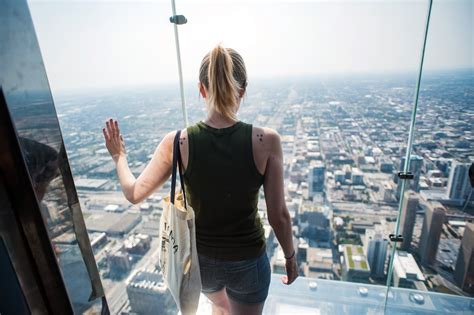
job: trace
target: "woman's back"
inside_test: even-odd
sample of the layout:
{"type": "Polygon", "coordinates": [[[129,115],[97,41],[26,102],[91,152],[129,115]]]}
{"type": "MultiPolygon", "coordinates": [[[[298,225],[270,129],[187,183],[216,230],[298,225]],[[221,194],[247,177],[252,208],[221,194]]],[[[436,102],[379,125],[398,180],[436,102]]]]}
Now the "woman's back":
{"type": "MultiPolygon", "coordinates": [[[[196,236],[202,285],[202,290],[213,303],[213,313],[261,314],[270,284],[270,265],[266,254],[264,232],[257,210],[259,190],[263,184],[268,220],[285,254],[287,275],[281,279],[286,285],[291,283],[297,278],[297,267],[293,243],[291,218],[285,204],[284,187],[283,155],[279,134],[274,130],[257,127],[238,121],[236,114],[247,87],[247,74],[242,57],[234,50],[217,46],[202,59],[198,86],[200,94],[206,101],[208,115],[205,123],[202,122],[181,131],[180,148],[184,171],[187,196],[196,213],[196,236]]],[[[167,134],[156,149],[150,162],[137,179],[128,168],[124,143],[117,122],[111,119],[103,130],[106,145],[117,166],[117,172],[124,195],[131,203],[137,203],[147,198],[168,179],[171,173],[175,131],[167,134]]]]}
{"type": "Polygon", "coordinates": [[[265,249],[265,240],[263,227],[257,212],[259,190],[263,183],[263,176],[258,170],[254,160],[252,145],[252,125],[240,121],[229,127],[217,129],[200,122],[187,128],[188,150],[185,158],[187,166],[184,175],[188,201],[195,211],[196,215],[196,237],[199,252],[208,256],[221,259],[238,260],[256,257],[265,249]]]}

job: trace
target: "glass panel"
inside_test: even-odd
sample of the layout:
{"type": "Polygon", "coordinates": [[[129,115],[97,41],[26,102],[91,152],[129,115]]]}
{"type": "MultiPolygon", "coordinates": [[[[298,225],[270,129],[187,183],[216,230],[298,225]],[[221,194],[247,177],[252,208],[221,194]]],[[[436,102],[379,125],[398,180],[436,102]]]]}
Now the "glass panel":
{"type": "MultiPolygon", "coordinates": [[[[183,27],[180,34],[184,68],[198,70],[200,59],[191,58],[193,50],[205,52],[220,40],[239,51],[246,61],[249,75],[247,95],[239,111],[239,118],[254,124],[274,128],[280,133],[285,157],[286,196],[288,207],[294,220],[295,237],[298,241],[298,260],[301,276],[306,276],[284,291],[289,294],[304,282],[319,278],[334,280],[334,292],[344,292],[345,286],[356,298],[358,287],[364,295],[368,286],[378,285],[370,303],[363,299],[359,309],[351,309],[353,313],[364,314],[380,313],[383,309],[389,248],[388,235],[394,231],[397,212],[397,185],[394,181],[394,172],[399,163],[408,132],[408,124],[402,121],[409,117],[415,83],[413,74],[417,68],[420,38],[423,34],[424,5],[419,2],[336,2],[316,2],[301,3],[285,2],[271,3],[224,3],[179,3],[183,13],[198,11],[189,16],[189,28],[183,27]],[[346,282],[361,283],[348,286],[346,282]]],[[[295,293],[290,305],[305,305],[301,310],[327,313],[350,312],[348,305],[325,304],[295,293]]],[[[275,277],[284,272],[284,260],[268,222],[264,221],[268,232],[267,250],[275,277]]],[[[277,308],[280,295],[271,290],[265,309],[269,314],[284,314],[292,308],[277,308]]],[[[188,100],[190,121],[203,118],[203,102],[188,100]]],[[[261,194],[261,216],[266,219],[264,198],[261,194]]],[[[271,288],[279,284],[275,279],[271,288]]]]}
{"type": "MultiPolygon", "coordinates": [[[[380,299],[384,299],[386,294],[386,287],[378,285],[310,278],[306,277],[299,278],[291,287],[282,284],[279,274],[272,275],[270,290],[263,312],[264,315],[285,314],[322,314],[333,315],[366,314],[384,314],[380,310],[380,299]]],[[[398,288],[391,287],[389,297],[392,302],[388,304],[385,314],[397,315],[416,314],[432,314],[436,315],[453,314],[470,314],[474,309],[474,303],[472,298],[433,292],[420,292],[414,289],[398,288]]],[[[210,314],[212,309],[209,301],[203,297],[200,301],[199,314],[210,314]]]]}
{"type": "MultiPolygon", "coordinates": [[[[362,314],[383,314],[380,310],[380,300],[384,299],[386,290],[384,286],[338,281],[330,281],[322,279],[315,279],[305,278],[299,279],[293,286],[284,286],[278,276],[273,275],[269,297],[265,305],[264,314],[325,314],[329,315],[362,314]]],[[[413,289],[397,288],[390,288],[389,303],[385,314],[395,315],[418,314],[433,314],[437,315],[452,314],[470,314],[474,309],[474,304],[471,298],[431,292],[421,292],[413,289]]]]}
{"type": "MultiPolygon", "coordinates": [[[[344,296],[353,296],[362,314],[380,313],[384,299],[389,244],[386,237],[395,229],[399,192],[395,174],[399,167],[406,143],[421,42],[424,28],[425,2],[284,2],[273,3],[220,1],[177,2],[177,13],[188,17],[188,25],[179,26],[189,121],[193,123],[205,117],[205,106],[195,87],[201,58],[220,40],[239,51],[246,61],[250,83],[239,114],[240,119],[257,125],[275,128],[281,134],[285,158],[286,196],[298,239],[298,259],[303,277],[290,287],[280,286],[278,273],[282,273],[282,253],[267,222],[262,193],[260,207],[268,238],[267,254],[271,257],[274,274],[266,311],[271,313],[281,293],[291,296],[292,305],[308,306],[318,312],[350,310],[341,300],[318,303],[320,296],[291,294],[326,287],[328,292],[348,292],[344,296]],[[342,281],[327,281],[314,278],[323,278],[342,281]]],[[[165,133],[183,126],[175,62],[176,58],[169,3],[33,3],[32,11],[42,47],[75,180],[112,313],[123,311],[140,312],[158,308],[173,313],[176,309],[170,297],[163,288],[157,267],[157,229],[161,212],[160,199],[170,192],[167,184],[141,205],[131,206],[122,196],[113,165],[102,142],[101,127],[109,116],[119,118],[127,145],[129,161],[135,176],[143,170],[157,144],[165,133]],[[141,252],[124,245],[135,242],[145,245],[141,252]],[[137,234],[150,236],[137,240],[137,234]]],[[[392,289],[388,296],[397,301],[410,301],[410,290],[392,289]]],[[[440,296],[440,305],[451,305],[440,296]]]]}
{"type": "Polygon", "coordinates": [[[56,113],[38,44],[26,1],[8,1],[2,1],[0,37],[2,44],[0,50],[0,83],[19,138],[21,148],[43,217],[48,229],[66,287],[75,310],[79,313],[90,310],[103,294],[98,273],[93,256],[87,254],[92,252],[80,212],[74,185],[73,184],[56,113]],[[91,287],[91,281],[95,275],[95,286],[91,287]]]}
{"type": "Polygon", "coordinates": [[[111,315],[126,312],[145,314],[175,314],[177,310],[170,295],[162,285],[161,276],[155,266],[158,262],[157,254],[159,221],[161,212],[161,198],[169,193],[169,184],[140,205],[132,205],[124,198],[115,174],[115,167],[103,143],[102,127],[108,117],[118,118],[124,135],[131,169],[136,176],[142,171],[159,142],[167,132],[179,128],[183,124],[177,79],[176,59],[172,26],[168,20],[171,13],[170,3],[104,2],[66,2],[30,2],[31,10],[48,73],[62,131],[82,209],[110,309],[111,315]]]}
{"type": "MultiPolygon", "coordinates": [[[[474,226],[470,223],[473,219],[472,188],[468,173],[474,158],[474,138],[472,134],[472,126],[474,122],[474,105],[472,101],[474,94],[473,55],[473,1],[435,1],[433,5],[427,40],[425,57],[419,97],[410,169],[415,178],[408,181],[401,208],[399,233],[404,237],[394,256],[392,286],[413,289],[410,300],[424,306],[444,300],[450,306],[451,295],[459,295],[474,296],[473,286],[474,263],[473,254],[474,226]],[[443,293],[443,295],[431,295],[430,291],[443,293]]],[[[400,302],[393,294],[399,289],[390,289],[387,304],[387,314],[391,314],[400,302]]],[[[471,305],[464,304],[464,308],[447,308],[441,313],[448,314],[468,313],[473,311],[471,298],[471,305]]]]}

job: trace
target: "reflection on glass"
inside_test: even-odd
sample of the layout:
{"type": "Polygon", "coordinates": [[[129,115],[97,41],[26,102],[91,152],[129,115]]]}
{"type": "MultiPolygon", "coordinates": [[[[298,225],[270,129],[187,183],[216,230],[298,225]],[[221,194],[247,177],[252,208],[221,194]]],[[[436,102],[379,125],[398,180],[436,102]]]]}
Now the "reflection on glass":
{"type": "Polygon", "coordinates": [[[91,246],[79,247],[77,239],[87,237],[85,229],[80,229],[81,217],[72,218],[75,205],[75,186],[65,185],[70,175],[68,162],[65,154],[60,130],[43,63],[26,1],[7,1],[2,3],[0,37],[2,44],[0,51],[0,82],[19,137],[21,148],[42,213],[44,220],[47,225],[52,244],[72,303],[76,312],[81,313],[90,308],[95,298],[100,297],[100,281],[93,291],[89,274],[94,271],[95,261],[87,259],[87,251],[91,246]]]}

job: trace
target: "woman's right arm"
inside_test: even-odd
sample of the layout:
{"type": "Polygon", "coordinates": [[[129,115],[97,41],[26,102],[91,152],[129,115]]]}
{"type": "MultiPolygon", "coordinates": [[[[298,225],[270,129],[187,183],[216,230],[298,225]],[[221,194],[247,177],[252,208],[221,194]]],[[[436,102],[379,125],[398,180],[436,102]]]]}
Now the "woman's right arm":
{"type": "Polygon", "coordinates": [[[125,148],[125,144],[116,120],[111,119],[106,122],[106,128],[103,128],[103,132],[106,146],[116,165],[117,173],[123,193],[127,200],[134,204],[141,202],[152,194],[156,190],[164,184],[171,174],[173,145],[174,137],[176,133],[175,131],[169,133],[165,136],[156,149],[150,161],[145,168],[136,179],[128,165],[125,148]]]}
{"type": "Polygon", "coordinates": [[[282,279],[285,284],[290,284],[298,277],[295,250],[293,245],[292,224],[290,216],[285,202],[284,193],[284,181],[283,158],[282,148],[279,134],[275,131],[266,129],[263,138],[263,142],[265,142],[268,156],[265,170],[264,185],[265,198],[267,207],[268,219],[283,250],[286,260],[286,265],[287,277],[282,279]]]}

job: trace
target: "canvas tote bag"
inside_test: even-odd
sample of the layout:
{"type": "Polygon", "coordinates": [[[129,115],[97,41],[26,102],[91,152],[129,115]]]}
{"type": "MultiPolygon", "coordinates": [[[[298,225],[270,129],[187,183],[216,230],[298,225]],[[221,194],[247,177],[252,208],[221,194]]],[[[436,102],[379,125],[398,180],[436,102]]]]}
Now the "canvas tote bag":
{"type": "Polygon", "coordinates": [[[196,248],[194,211],[186,202],[184,187],[181,171],[182,159],[181,161],[179,139],[181,130],[176,133],[173,146],[173,155],[171,192],[169,197],[164,198],[163,203],[163,211],[160,222],[160,236],[161,240],[160,257],[160,266],[162,270],[163,277],[176,303],[182,314],[195,314],[197,310],[201,288],[201,281],[198,257],[196,248]],[[175,195],[177,170],[179,174],[181,185],[181,192],[175,195]]]}

